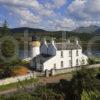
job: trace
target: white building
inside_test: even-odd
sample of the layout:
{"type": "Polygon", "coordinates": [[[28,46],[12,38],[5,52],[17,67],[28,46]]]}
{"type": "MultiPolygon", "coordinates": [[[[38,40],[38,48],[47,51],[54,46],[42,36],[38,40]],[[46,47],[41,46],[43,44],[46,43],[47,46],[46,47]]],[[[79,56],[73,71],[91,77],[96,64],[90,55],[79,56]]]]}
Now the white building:
{"type": "Polygon", "coordinates": [[[36,37],[32,39],[31,55],[31,66],[33,69],[42,71],[54,69],[60,69],[74,67],[84,65],[88,64],[87,63],[88,57],[82,53],[82,48],[79,44],[77,39],[76,38],[75,43],[71,43],[69,39],[66,43],[55,43],[53,39],[52,38],[51,43],[48,44],[45,39],[41,44],[38,40],[37,38],[36,40],[36,37]]]}

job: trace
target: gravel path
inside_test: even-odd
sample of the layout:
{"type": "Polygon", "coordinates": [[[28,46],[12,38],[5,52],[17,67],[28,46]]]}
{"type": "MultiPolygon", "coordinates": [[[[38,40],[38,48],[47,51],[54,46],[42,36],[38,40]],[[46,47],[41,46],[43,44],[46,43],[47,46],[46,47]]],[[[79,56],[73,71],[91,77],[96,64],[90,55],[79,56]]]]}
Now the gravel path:
{"type": "MultiPolygon", "coordinates": [[[[45,85],[45,84],[50,83],[58,83],[61,79],[65,79],[70,80],[72,76],[71,74],[62,74],[64,75],[60,75],[47,78],[43,78],[39,79],[39,83],[41,83],[45,85]]],[[[0,95],[5,94],[10,94],[15,92],[19,89],[15,88],[12,88],[14,89],[7,90],[0,92],[0,95]]],[[[28,88],[31,88],[31,86],[28,86],[28,88]]]]}

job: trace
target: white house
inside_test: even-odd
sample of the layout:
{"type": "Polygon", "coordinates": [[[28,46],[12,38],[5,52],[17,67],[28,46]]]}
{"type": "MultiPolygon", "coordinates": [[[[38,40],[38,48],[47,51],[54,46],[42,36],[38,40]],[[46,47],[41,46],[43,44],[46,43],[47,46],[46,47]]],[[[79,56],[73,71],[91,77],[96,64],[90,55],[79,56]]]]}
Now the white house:
{"type": "Polygon", "coordinates": [[[86,65],[88,62],[87,63],[88,57],[82,53],[82,48],[79,44],[78,40],[76,38],[75,43],[71,43],[69,39],[66,43],[55,43],[53,39],[52,38],[51,43],[47,43],[45,39],[44,40],[44,41],[40,43],[36,37],[33,37],[32,41],[31,54],[31,67],[36,70],[42,71],[54,69],[60,69],[74,67],[84,65],[86,65]]]}

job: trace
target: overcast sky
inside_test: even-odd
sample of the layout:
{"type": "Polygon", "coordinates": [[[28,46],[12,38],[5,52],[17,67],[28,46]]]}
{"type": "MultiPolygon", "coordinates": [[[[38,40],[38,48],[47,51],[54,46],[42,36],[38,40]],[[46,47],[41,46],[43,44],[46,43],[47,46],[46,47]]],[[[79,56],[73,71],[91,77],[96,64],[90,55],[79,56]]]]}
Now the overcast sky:
{"type": "Polygon", "coordinates": [[[98,25],[100,26],[100,0],[0,0],[0,24],[1,26],[5,19],[6,21],[7,19],[7,23],[8,21],[10,27],[25,27],[40,28],[48,30],[71,30],[77,27],[81,26],[98,25]]]}

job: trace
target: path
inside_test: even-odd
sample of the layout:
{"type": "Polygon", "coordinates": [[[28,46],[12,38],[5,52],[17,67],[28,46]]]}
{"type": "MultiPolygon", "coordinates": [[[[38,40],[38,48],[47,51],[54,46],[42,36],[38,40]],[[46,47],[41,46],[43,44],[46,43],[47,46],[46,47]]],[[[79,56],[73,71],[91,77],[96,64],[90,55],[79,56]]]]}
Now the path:
{"type": "MultiPolygon", "coordinates": [[[[39,82],[45,85],[45,84],[50,83],[56,83],[60,81],[61,79],[65,79],[70,80],[72,76],[71,74],[62,74],[64,75],[60,75],[47,78],[43,78],[39,79],[39,82]]],[[[12,88],[14,89],[7,90],[0,92],[0,95],[4,94],[8,94],[13,93],[17,91],[17,88],[12,88]]],[[[28,86],[28,90],[30,88],[31,90],[31,86],[28,86]]]]}

